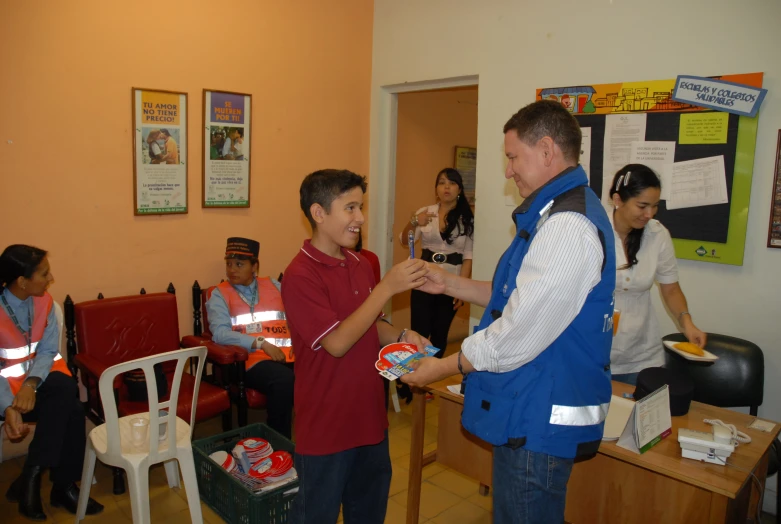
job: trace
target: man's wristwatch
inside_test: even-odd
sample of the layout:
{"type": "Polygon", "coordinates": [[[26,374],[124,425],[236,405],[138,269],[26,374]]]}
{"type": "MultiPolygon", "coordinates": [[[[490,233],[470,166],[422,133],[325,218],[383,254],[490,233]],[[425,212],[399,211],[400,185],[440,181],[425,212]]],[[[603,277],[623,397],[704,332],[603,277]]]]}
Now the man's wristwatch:
{"type": "Polygon", "coordinates": [[[404,328],[401,332],[397,340],[397,344],[398,343],[402,342],[403,339],[408,330],[407,328],[404,328]]]}
{"type": "Polygon", "coordinates": [[[261,336],[257,336],[255,346],[256,344],[256,349],[261,349],[262,344],[266,341],[265,337],[261,336]]]}

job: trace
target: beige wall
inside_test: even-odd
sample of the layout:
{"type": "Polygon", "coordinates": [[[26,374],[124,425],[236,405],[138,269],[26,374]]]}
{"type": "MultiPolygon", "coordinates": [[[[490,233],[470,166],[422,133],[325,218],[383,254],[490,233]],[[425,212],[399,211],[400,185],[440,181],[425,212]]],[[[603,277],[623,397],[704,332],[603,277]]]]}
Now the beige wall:
{"type": "MultiPolygon", "coordinates": [[[[679,260],[680,279],[695,321],[702,329],[752,340],[764,350],[766,373],[764,402],[759,415],[781,421],[781,349],[778,316],[781,306],[781,250],[766,247],[776,144],[781,121],[781,63],[776,50],[781,49],[781,3],[770,0],[743,3],[726,0],[707,2],[659,0],[652,5],[638,0],[584,0],[567,4],[501,0],[430,0],[424,3],[407,0],[375,0],[372,94],[371,168],[375,187],[392,184],[387,153],[393,112],[390,91],[412,84],[473,75],[478,76],[480,93],[478,141],[476,236],[474,270],[476,277],[489,280],[498,259],[511,240],[510,204],[504,197],[506,184],[503,177],[502,126],[512,113],[535,99],[535,88],[635,80],[675,78],[679,74],[709,75],[763,71],[769,92],[761,108],[743,267],[679,260]],[[488,195],[497,195],[491,206],[488,195]]],[[[655,295],[655,305],[663,333],[673,332],[674,326],[655,295]]],[[[374,205],[371,226],[382,232],[387,226],[382,209],[374,205]]]]}
{"type": "MultiPolygon", "coordinates": [[[[475,86],[453,89],[406,93],[398,95],[398,110],[394,220],[393,264],[400,262],[409,257],[409,250],[398,242],[398,235],[413,213],[419,208],[436,202],[434,185],[437,173],[443,168],[454,166],[455,146],[477,147],[477,117],[478,91],[475,86]]],[[[392,303],[394,324],[401,326],[410,326],[410,293],[394,296],[392,303]]],[[[464,306],[458,313],[451,327],[450,339],[463,338],[468,332],[469,306],[464,306]]],[[[416,256],[420,257],[420,242],[416,246],[416,256]]]]}
{"type": "Polygon", "coordinates": [[[230,3],[178,0],[156,3],[85,0],[48,2],[4,2],[0,19],[0,138],[1,245],[26,242],[49,250],[56,282],[50,291],[59,302],[68,294],[77,302],[95,298],[100,290],[106,297],[135,293],[143,286],[148,292],[163,291],[171,280],[177,289],[181,334],[192,333],[192,310],[189,289],[196,278],[203,285],[217,283],[224,274],[222,257],[227,236],[245,236],[261,240],[260,274],[279,275],[310,233],[298,205],[298,187],[305,174],[322,167],[343,167],[367,174],[372,25],[372,4],[364,0],[276,2],[268,0],[238,0],[230,3]],[[131,86],[189,92],[188,215],[133,217],[131,86]],[[253,94],[251,208],[238,210],[201,209],[202,91],[205,87],[253,94]]]}

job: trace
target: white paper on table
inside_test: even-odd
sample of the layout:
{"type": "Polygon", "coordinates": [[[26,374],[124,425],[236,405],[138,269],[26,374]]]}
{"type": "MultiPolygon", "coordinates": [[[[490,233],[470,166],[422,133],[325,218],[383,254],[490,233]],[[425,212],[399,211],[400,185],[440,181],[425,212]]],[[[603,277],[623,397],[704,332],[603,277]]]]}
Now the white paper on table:
{"type": "Polygon", "coordinates": [[[616,172],[630,162],[632,142],[645,141],[647,116],[644,112],[640,114],[611,114],[606,116],[605,135],[603,154],[603,171],[602,200],[608,206],[612,205],[609,196],[613,178],[616,172]]]}
{"type": "Polygon", "coordinates": [[[670,185],[669,180],[665,180],[666,166],[674,163],[674,159],[676,143],[673,141],[646,141],[644,142],[635,142],[631,143],[630,163],[644,164],[653,170],[659,177],[662,183],[661,190],[661,199],[666,200],[669,198],[669,193],[670,185]]]}
{"type": "Polygon", "coordinates": [[[450,392],[457,395],[464,396],[461,392],[461,387],[460,383],[455,385],[448,385],[447,388],[450,392]]]}
{"type": "Polygon", "coordinates": [[[580,160],[580,163],[584,170],[590,182],[591,141],[591,127],[581,127],[582,137],[580,160]]]}
{"type": "Polygon", "coordinates": [[[667,172],[665,178],[669,181],[670,189],[666,204],[667,210],[719,204],[723,204],[728,202],[727,188],[724,161],[724,156],[718,156],[673,163],[665,168],[667,172]]]}

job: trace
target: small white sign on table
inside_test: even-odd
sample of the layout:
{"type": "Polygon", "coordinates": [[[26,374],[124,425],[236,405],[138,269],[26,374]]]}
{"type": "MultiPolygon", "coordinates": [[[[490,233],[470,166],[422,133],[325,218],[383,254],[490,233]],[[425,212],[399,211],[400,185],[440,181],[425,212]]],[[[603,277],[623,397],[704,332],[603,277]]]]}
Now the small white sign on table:
{"type": "Polygon", "coordinates": [[[637,401],[621,436],[616,444],[621,447],[639,454],[643,453],[671,434],[671,417],[668,385],[665,385],[642,399],[637,401]]]}

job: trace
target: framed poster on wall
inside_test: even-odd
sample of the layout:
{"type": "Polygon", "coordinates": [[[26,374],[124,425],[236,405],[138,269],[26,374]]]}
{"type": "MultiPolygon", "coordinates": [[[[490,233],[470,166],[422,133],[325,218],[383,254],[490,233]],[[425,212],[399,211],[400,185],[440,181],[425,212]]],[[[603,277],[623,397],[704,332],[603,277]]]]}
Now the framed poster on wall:
{"type": "Polygon", "coordinates": [[[132,92],[134,188],[134,215],[165,214],[180,214],[187,213],[188,192],[187,183],[187,94],[178,92],[137,88],[133,88],[132,92]]]}
{"type": "Polygon", "coordinates": [[[221,207],[246,208],[250,205],[251,95],[248,94],[204,89],[203,129],[204,135],[202,197],[202,207],[221,207]]]}
{"type": "Polygon", "coordinates": [[[777,151],[775,161],[775,171],[774,180],[772,188],[772,193],[769,230],[767,247],[777,248],[781,248],[781,178],[780,174],[781,170],[781,130],[778,131],[778,140],[777,151]]]}
{"type": "Polygon", "coordinates": [[[454,168],[461,174],[464,186],[464,193],[470,205],[475,206],[476,168],[476,148],[459,146],[455,146],[455,153],[454,168]]]}

